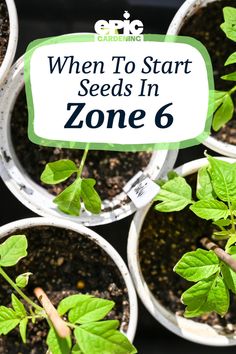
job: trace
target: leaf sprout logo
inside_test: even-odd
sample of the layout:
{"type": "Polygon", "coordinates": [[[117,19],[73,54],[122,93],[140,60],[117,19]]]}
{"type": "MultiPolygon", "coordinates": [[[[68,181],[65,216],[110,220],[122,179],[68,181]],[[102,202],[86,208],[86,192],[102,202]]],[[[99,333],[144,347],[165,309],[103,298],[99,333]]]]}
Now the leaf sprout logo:
{"type": "Polygon", "coordinates": [[[124,19],[125,20],[100,20],[96,22],[94,27],[95,31],[98,35],[98,40],[122,40],[123,35],[124,36],[129,36],[127,37],[129,38],[125,37],[125,40],[141,40],[141,35],[143,31],[143,25],[142,21],[138,20],[134,20],[130,21],[130,13],[126,10],[123,15],[124,19]],[[115,38],[111,38],[112,35],[115,38]]]}

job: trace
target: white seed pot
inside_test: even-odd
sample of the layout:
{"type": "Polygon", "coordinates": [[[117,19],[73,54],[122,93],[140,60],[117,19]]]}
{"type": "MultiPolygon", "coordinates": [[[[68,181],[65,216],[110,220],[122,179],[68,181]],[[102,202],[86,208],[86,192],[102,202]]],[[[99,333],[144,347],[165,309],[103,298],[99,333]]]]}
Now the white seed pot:
{"type": "MultiPolygon", "coordinates": [[[[127,195],[123,192],[114,197],[112,201],[103,200],[103,208],[108,208],[109,211],[105,211],[98,215],[94,215],[82,209],[80,217],[70,216],[59,211],[53,201],[54,197],[41,186],[35,183],[27,174],[16,155],[12,144],[10,127],[11,113],[18,95],[24,86],[24,68],[23,57],[21,57],[12,68],[7,78],[7,82],[2,87],[2,95],[0,105],[0,173],[3,180],[7,186],[17,199],[34,212],[42,216],[55,216],[76,222],[82,223],[88,226],[111,223],[134,213],[136,209],[134,205],[131,201],[124,203],[127,195]]],[[[171,151],[161,150],[153,153],[150,161],[144,172],[148,174],[154,180],[157,176],[165,174],[165,172],[173,167],[177,156],[177,151],[171,151]]]]}
{"type": "MultiPolygon", "coordinates": [[[[0,67],[0,84],[2,83],[6,76],[11,66],[14,59],[15,54],[18,40],[18,19],[15,5],[14,0],[5,0],[7,6],[9,19],[9,36],[6,54],[0,67]]],[[[1,99],[1,94],[0,97],[1,99]]]]}
{"type": "MultiPolygon", "coordinates": [[[[198,323],[190,319],[187,319],[181,316],[176,315],[172,312],[168,311],[154,296],[149,289],[142,274],[139,259],[139,240],[140,234],[144,220],[148,211],[152,205],[149,205],[136,213],[131,224],[129,232],[127,252],[128,252],[128,261],[130,272],[139,296],[145,306],[152,316],[165,327],[172,332],[179,336],[196,343],[213,346],[231,346],[236,345],[236,335],[220,335],[214,328],[207,324],[198,323]]],[[[175,170],[178,174],[184,177],[197,172],[199,168],[207,164],[207,159],[203,158],[184,164],[175,170]]],[[[236,160],[228,158],[223,158],[219,158],[231,162],[235,162],[236,160]]]]}
{"type": "Polygon", "coordinates": [[[27,228],[31,228],[41,226],[53,226],[74,231],[95,243],[104,250],[113,261],[119,270],[124,282],[127,289],[129,302],[130,311],[130,315],[127,332],[125,333],[131,342],[133,341],[135,335],[137,323],[138,309],[136,293],[134,287],[133,283],[126,265],[121,257],[115,249],[104,239],[99,235],[93,231],[82,225],[77,224],[67,220],[63,220],[56,218],[48,218],[36,217],[34,218],[22,219],[5,225],[0,227],[0,238],[7,236],[13,235],[17,230],[27,228]]]}
{"type": "MultiPolygon", "coordinates": [[[[186,0],[183,4],[179,9],[173,19],[168,29],[167,34],[172,35],[178,35],[182,27],[185,23],[193,14],[197,12],[199,8],[206,6],[207,4],[216,1],[214,0],[186,0]]],[[[217,139],[212,136],[210,136],[202,143],[207,147],[223,155],[231,157],[236,158],[236,146],[228,143],[223,142],[217,139]]]]}

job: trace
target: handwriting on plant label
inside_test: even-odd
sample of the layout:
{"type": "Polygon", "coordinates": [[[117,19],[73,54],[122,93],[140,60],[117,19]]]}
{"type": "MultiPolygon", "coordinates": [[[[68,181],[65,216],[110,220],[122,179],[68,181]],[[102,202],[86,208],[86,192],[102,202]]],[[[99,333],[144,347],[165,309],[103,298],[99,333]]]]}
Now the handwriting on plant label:
{"type": "Polygon", "coordinates": [[[134,204],[138,209],[143,207],[150,203],[160,190],[160,187],[147,176],[143,174],[144,173],[140,171],[129,181],[123,189],[127,194],[134,204]]]}

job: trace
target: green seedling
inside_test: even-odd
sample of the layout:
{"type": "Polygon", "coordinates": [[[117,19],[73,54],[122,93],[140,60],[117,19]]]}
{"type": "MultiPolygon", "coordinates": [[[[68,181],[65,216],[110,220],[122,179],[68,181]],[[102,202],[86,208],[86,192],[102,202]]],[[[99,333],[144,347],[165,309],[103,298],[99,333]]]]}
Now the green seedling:
{"type": "Polygon", "coordinates": [[[63,159],[55,162],[48,163],[45,168],[41,176],[41,181],[46,184],[50,184],[54,185],[65,181],[74,174],[77,174],[75,181],[72,183],[53,199],[54,202],[61,211],[67,214],[71,215],[76,216],[80,215],[81,207],[81,202],[83,202],[85,209],[94,214],[99,214],[101,211],[101,200],[99,196],[94,187],[96,183],[95,179],[89,178],[82,178],[82,173],[88,152],[88,148],[84,152],[79,168],[73,161],[67,159],[63,159]]]}
{"type": "Polygon", "coordinates": [[[229,297],[230,290],[236,295],[236,226],[236,163],[230,163],[208,156],[208,165],[199,169],[197,179],[196,193],[197,201],[193,200],[191,186],[186,182],[185,178],[172,174],[167,182],[162,182],[161,190],[154,200],[160,202],[154,206],[157,212],[169,212],[180,211],[187,207],[196,215],[200,218],[212,221],[215,230],[212,235],[199,235],[202,244],[208,250],[199,248],[194,251],[185,253],[174,268],[175,272],[185,279],[196,283],[182,294],[182,302],[187,306],[184,313],[185,317],[194,317],[214,311],[221,316],[224,316],[228,310],[230,302],[229,297]],[[208,237],[223,242],[225,246],[224,250],[208,239],[208,237]]]}
{"type": "MultiPolygon", "coordinates": [[[[216,131],[223,127],[226,123],[232,119],[234,111],[234,104],[231,96],[236,90],[236,85],[232,85],[234,86],[228,91],[214,91],[214,105],[213,109],[214,111],[214,115],[212,125],[213,129],[216,131]]],[[[225,33],[228,38],[236,42],[236,9],[232,7],[226,7],[223,9],[224,21],[222,25],[221,23],[221,28],[225,33]]],[[[225,66],[236,63],[236,51],[229,56],[225,63],[225,66]]],[[[232,72],[232,73],[222,76],[221,79],[229,81],[236,81],[236,72],[232,72]]]]}
{"type": "Polygon", "coordinates": [[[77,294],[66,297],[59,304],[56,310],[51,303],[42,289],[37,288],[34,292],[42,306],[28,297],[22,289],[26,287],[31,273],[25,273],[17,276],[15,282],[8,276],[4,268],[16,265],[21,258],[27,256],[27,240],[25,235],[13,235],[0,245],[0,275],[9,283],[13,290],[11,297],[11,307],[0,306],[0,335],[6,335],[18,326],[23,343],[27,343],[27,326],[30,320],[34,324],[38,321],[46,320],[49,328],[46,342],[49,348],[51,354],[99,354],[104,353],[111,354],[115,353],[120,354],[133,354],[138,352],[125,336],[118,329],[119,325],[119,321],[115,320],[104,320],[104,318],[111,310],[115,305],[113,301],[93,297],[89,295],[77,294]]]}

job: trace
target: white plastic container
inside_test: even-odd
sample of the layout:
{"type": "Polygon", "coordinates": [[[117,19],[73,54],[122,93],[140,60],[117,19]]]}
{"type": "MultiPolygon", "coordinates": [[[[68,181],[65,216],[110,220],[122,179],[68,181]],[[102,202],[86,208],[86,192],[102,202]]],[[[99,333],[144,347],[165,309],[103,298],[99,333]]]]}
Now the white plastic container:
{"type": "Polygon", "coordinates": [[[18,40],[18,19],[15,5],[14,0],[5,0],[7,6],[9,19],[9,23],[10,29],[8,42],[6,54],[0,67],[0,84],[2,83],[6,76],[11,66],[14,59],[15,54],[18,40]]]}
{"type": "MultiPolygon", "coordinates": [[[[0,102],[0,173],[3,180],[7,186],[16,197],[19,200],[27,207],[36,213],[42,216],[55,216],[81,223],[89,226],[109,223],[123,218],[131,214],[136,210],[134,205],[131,201],[127,201],[127,195],[123,192],[112,199],[112,201],[107,200],[103,201],[103,208],[108,208],[109,211],[105,211],[98,215],[93,215],[85,210],[81,211],[81,215],[78,217],[70,216],[59,211],[53,201],[54,196],[50,194],[41,186],[37,184],[28,176],[17,157],[15,153],[11,138],[10,126],[11,112],[14,106],[17,97],[24,85],[24,79],[23,72],[24,68],[23,57],[21,57],[12,68],[7,78],[7,82],[2,87],[2,96],[0,102]]],[[[173,167],[177,156],[177,151],[171,151],[161,150],[153,153],[150,162],[144,171],[153,179],[160,175],[165,174],[165,172],[173,167]]]]}
{"type": "Polygon", "coordinates": [[[7,236],[13,235],[21,229],[27,228],[31,228],[41,226],[53,226],[74,231],[88,239],[91,240],[104,250],[108,255],[112,259],[119,270],[127,289],[129,302],[130,311],[130,315],[127,332],[126,334],[130,341],[133,341],[136,331],[138,310],[136,293],[128,270],[126,265],[116,250],[104,239],[98,234],[82,225],[77,224],[67,220],[63,220],[56,218],[48,218],[36,217],[34,218],[22,219],[5,225],[0,228],[0,238],[7,236]]]}
{"type": "MultiPolygon", "coordinates": [[[[131,224],[129,232],[127,252],[128,252],[128,261],[130,272],[134,282],[136,289],[141,300],[147,309],[154,318],[170,331],[183,338],[197,343],[212,346],[231,346],[236,345],[236,335],[230,335],[224,336],[219,334],[216,329],[207,324],[202,324],[175,314],[167,310],[154,296],[149,289],[142,274],[139,259],[139,236],[147,213],[152,205],[149,205],[136,213],[131,224]]],[[[207,159],[203,158],[184,164],[175,170],[178,174],[184,177],[197,172],[199,168],[207,164],[207,159]]],[[[229,162],[235,162],[236,160],[227,158],[223,158],[219,158],[229,162]]]]}
{"type": "MultiPolygon", "coordinates": [[[[186,0],[183,4],[179,9],[173,19],[168,29],[167,34],[172,35],[178,35],[182,27],[185,23],[193,14],[197,12],[199,8],[206,6],[207,4],[216,1],[214,0],[186,0]]],[[[210,136],[202,143],[207,147],[223,155],[231,157],[236,158],[236,146],[228,143],[223,142],[217,139],[212,136],[210,136]]]]}

